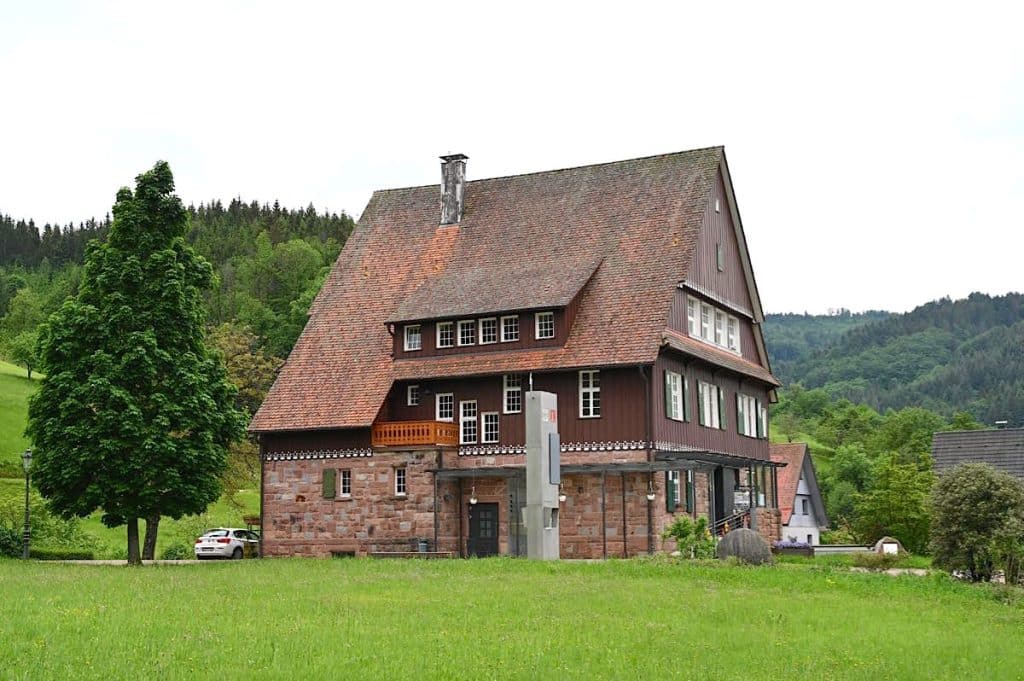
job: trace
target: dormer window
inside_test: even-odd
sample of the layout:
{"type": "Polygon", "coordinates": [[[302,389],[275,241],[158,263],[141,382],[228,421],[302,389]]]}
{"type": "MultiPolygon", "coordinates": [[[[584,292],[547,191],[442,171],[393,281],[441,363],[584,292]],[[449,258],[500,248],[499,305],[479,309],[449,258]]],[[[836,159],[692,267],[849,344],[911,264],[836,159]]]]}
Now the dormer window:
{"type": "Polygon", "coordinates": [[[540,312],[535,314],[535,339],[539,340],[544,339],[551,339],[555,337],[554,318],[554,312],[540,312]]]}
{"type": "Polygon", "coordinates": [[[516,315],[501,317],[501,342],[513,342],[519,340],[519,317],[516,315]]]}
{"type": "Polygon", "coordinates": [[[486,318],[480,320],[480,337],[479,341],[481,345],[496,343],[498,340],[498,322],[497,318],[486,318]]]}
{"type": "Polygon", "coordinates": [[[417,351],[422,349],[422,338],[421,325],[408,325],[404,327],[404,351],[417,351]]]}
{"type": "Polygon", "coordinates": [[[450,322],[438,322],[436,326],[436,348],[449,348],[455,346],[454,323],[450,322]]]}
{"type": "Polygon", "coordinates": [[[476,342],[476,320],[463,320],[458,322],[458,345],[463,346],[474,345],[476,342]]]}

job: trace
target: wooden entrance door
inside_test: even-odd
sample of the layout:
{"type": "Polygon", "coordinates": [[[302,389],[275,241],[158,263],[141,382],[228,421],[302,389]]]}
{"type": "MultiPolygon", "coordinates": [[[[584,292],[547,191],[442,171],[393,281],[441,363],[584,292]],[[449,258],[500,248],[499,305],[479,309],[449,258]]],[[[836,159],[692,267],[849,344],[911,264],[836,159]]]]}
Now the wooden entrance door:
{"type": "Polygon", "coordinates": [[[469,556],[485,557],[498,554],[498,503],[478,503],[468,506],[469,530],[467,549],[469,556]]]}

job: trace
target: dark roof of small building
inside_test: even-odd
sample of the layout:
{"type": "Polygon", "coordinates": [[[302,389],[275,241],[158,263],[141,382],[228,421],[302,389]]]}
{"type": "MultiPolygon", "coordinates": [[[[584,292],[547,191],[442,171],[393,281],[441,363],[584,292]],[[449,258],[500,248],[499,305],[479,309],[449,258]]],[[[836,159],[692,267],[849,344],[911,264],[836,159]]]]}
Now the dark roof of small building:
{"type": "Polygon", "coordinates": [[[785,467],[778,469],[778,491],[782,525],[790,523],[801,474],[803,474],[820,526],[824,527],[829,524],[817,480],[812,458],[807,443],[770,443],[769,448],[770,459],[777,463],[784,463],[785,467]]]}
{"type": "Polygon", "coordinates": [[[1008,429],[938,432],[933,435],[932,452],[935,469],[939,472],[963,463],[987,463],[1000,470],[1024,480],[1024,429],[1008,429]]]}
{"type": "Polygon", "coordinates": [[[249,428],[254,432],[365,427],[373,422],[394,380],[439,376],[652,363],[657,357],[677,284],[686,279],[712,185],[720,172],[728,176],[723,148],[717,147],[612,163],[466,182],[464,215],[459,226],[439,226],[439,185],[375,192],[310,310],[310,320],[249,428]],[[576,299],[576,317],[564,347],[512,352],[495,351],[418,360],[392,360],[392,339],[384,330],[387,322],[563,305],[576,299]]]}

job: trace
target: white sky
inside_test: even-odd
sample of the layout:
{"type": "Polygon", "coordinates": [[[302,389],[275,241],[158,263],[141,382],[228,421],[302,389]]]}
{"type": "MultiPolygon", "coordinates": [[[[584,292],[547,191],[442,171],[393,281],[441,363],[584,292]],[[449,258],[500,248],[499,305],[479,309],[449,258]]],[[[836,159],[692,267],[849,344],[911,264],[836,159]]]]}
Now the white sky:
{"type": "Polygon", "coordinates": [[[118,189],[161,158],[169,161],[186,204],[234,197],[359,214],[373,189],[439,182],[439,154],[467,153],[470,180],[725,144],[765,310],[823,312],[829,308],[905,310],[944,295],[962,297],[975,290],[996,294],[1024,288],[1021,260],[1024,201],[1024,5],[813,3],[615,3],[605,9],[596,3],[437,3],[429,4],[257,2],[37,2],[0,0],[0,212],[40,223],[78,221],[107,213],[118,189]]]}

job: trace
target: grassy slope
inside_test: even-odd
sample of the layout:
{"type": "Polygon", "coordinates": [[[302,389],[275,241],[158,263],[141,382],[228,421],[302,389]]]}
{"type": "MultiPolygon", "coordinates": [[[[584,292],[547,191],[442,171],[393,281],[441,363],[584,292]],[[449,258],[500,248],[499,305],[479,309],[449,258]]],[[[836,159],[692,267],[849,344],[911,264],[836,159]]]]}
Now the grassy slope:
{"type": "Polygon", "coordinates": [[[638,561],[581,564],[494,559],[465,561],[271,560],[137,569],[0,562],[0,678],[178,678],[250,676],[256,678],[475,678],[912,679],[1018,678],[1024,663],[1024,606],[997,602],[991,589],[954,583],[946,577],[894,578],[791,565],[760,569],[638,561]]]}
{"type": "Polygon", "coordinates": [[[10,462],[21,468],[20,455],[30,444],[23,434],[27,418],[27,402],[29,397],[35,390],[37,383],[37,374],[33,374],[33,380],[28,380],[24,369],[0,360],[0,463],[10,462]]]}

